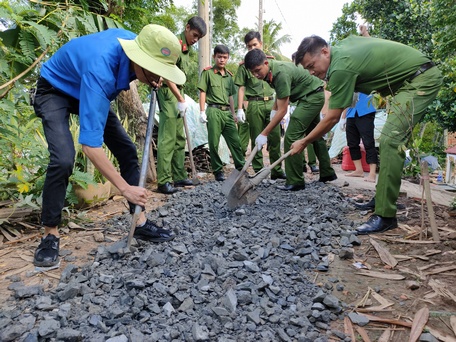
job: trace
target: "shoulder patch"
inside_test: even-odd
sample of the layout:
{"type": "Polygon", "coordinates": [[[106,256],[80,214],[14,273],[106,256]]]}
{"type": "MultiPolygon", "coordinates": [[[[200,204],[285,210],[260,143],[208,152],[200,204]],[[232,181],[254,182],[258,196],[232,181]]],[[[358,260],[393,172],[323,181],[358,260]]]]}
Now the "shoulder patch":
{"type": "Polygon", "coordinates": [[[246,62],[244,60],[240,62],[239,61],[239,65],[242,65],[246,62]]]}
{"type": "Polygon", "coordinates": [[[275,57],[273,56],[267,55],[266,57],[269,59],[275,59],[275,57]]]}
{"type": "Polygon", "coordinates": [[[228,73],[229,74],[232,76],[233,76],[233,73],[227,69],[225,69],[228,73]]]}
{"type": "Polygon", "coordinates": [[[204,70],[208,70],[212,69],[212,66],[209,66],[203,69],[204,70]]]}

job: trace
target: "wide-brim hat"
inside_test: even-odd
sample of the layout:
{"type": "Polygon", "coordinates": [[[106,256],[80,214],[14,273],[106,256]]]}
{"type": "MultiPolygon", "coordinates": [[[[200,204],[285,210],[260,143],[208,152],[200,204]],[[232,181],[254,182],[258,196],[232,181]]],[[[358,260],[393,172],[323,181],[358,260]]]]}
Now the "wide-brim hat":
{"type": "Polygon", "coordinates": [[[141,67],[174,83],[180,85],[184,84],[186,80],[185,74],[175,65],[180,54],[181,46],[176,36],[169,30],[163,26],[152,24],[145,26],[134,40],[129,40],[118,38],[121,45],[128,58],[141,67]]]}

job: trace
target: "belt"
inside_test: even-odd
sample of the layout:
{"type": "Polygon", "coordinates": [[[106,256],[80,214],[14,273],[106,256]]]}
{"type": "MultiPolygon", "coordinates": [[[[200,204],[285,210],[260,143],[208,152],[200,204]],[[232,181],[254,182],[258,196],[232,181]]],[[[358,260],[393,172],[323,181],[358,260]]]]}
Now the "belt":
{"type": "Polygon", "coordinates": [[[311,92],[306,95],[307,96],[320,92],[324,91],[324,87],[322,86],[319,87],[315,89],[315,90],[311,92]]]}
{"type": "Polygon", "coordinates": [[[420,66],[420,67],[414,74],[407,78],[407,81],[411,81],[412,80],[418,76],[423,73],[427,70],[435,66],[435,63],[431,61],[426,63],[425,63],[420,66]]]}
{"type": "Polygon", "coordinates": [[[269,96],[263,97],[257,96],[255,97],[247,97],[247,100],[250,101],[270,101],[274,99],[273,96],[269,96]]]}
{"type": "Polygon", "coordinates": [[[223,111],[227,111],[230,110],[230,106],[228,105],[211,104],[208,104],[208,107],[212,107],[217,108],[223,111]]]}

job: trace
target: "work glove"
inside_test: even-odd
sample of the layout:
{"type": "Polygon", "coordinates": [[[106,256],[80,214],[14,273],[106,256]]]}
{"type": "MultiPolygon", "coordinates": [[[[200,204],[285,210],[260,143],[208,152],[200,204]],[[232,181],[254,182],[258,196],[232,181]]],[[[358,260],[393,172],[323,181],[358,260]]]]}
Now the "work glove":
{"type": "Polygon", "coordinates": [[[270,121],[272,121],[272,120],[276,114],[277,112],[277,110],[271,110],[270,115],[270,121]]]}
{"type": "Polygon", "coordinates": [[[238,109],[237,112],[237,118],[238,122],[243,123],[244,123],[246,119],[245,114],[243,109],[238,109]]]}
{"type": "Polygon", "coordinates": [[[346,120],[345,118],[341,118],[339,121],[339,122],[338,126],[341,131],[346,131],[346,120]]]}
{"type": "Polygon", "coordinates": [[[255,144],[258,145],[258,151],[261,151],[263,146],[267,143],[267,136],[260,134],[259,134],[255,140],[255,144]]]}
{"type": "Polygon", "coordinates": [[[208,121],[207,122],[207,117],[205,111],[200,111],[200,122],[203,123],[207,123],[208,121]]]}
{"type": "Polygon", "coordinates": [[[178,117],[183,118],[188,107],[186,102],[185,101],[183,102],[177,102],[178,116],[178,117]]]}

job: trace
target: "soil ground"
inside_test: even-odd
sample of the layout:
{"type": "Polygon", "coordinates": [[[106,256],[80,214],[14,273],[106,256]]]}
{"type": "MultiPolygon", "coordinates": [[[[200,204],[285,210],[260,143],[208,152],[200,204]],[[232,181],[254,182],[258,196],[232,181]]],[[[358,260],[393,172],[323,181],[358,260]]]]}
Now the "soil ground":
{"type": "MultiPolygon", "coordinates": [[[[449,206],[455,194],[431,183],[436,223],[441,239],[440,243],[433,242],[428,211],[425,207],[422,215],[421,189],[419,185],[403,181],[402,195],[399,201],[406,208],[398,212],[399,228],[377,235],[359,237],[362,245],[353,247],[354,255],[353,259],[342,259],[335,255],[328,272],[309,274],[309,278],[319,286],[332,291],[335,296],[348,305],[346,311],[366,312],[377,317],[411,323],[417,311],[425,307],[431,312],[427,323],[434,335],[440,334],[456,339],[449,317],[456,314],[456,292],[455,288],[456,218],[450,215],[449,206]],[[393,267],[382,260],[373,245],[375,241],[392,255],[398,263],[393,267]],[[357,261],[376,275],[369,277],[360,273],[366,271],[353,266],[357,261]],[[424,226],[426,231],[420,241],[420,232],[424,226]],[[409,281],[414,281],[416,289],[411,289],[409,281]]],[[[80,265],[91,262],[98,246],[116,241],[124,236],[105,233],[105,220],[127,212],[126,203],[122,198],[115,197],[102,205],[87,210],[77,216],[72,215],[72,222],[61,230],[61,263],[58,269],[37,273],[32,263],[34,251],[39,242],[40,227],[28,221],[14,226],[21,233],[11,241],[5,239],[0,245],[0,300],[4,301],[13,293],[7,289],[11,283],[10,276],[19,276],[26,285],[40,284],[49,289],[57,285],[61,273],[69,263],[80,265]]],[[[366,333],[371,341],[407,341],[410,335],[410,328],[396,324],[375,322],[371,321],[365,327],[352,324],[355,341],[367,341],[366,333]],[[380,336],[389,328],[390,334],[388,339],[381,340],[380,336]]],[[[339,178],[329,186],[339,187],[341,192],[353,200],[369,200],[374,194],[375,184],[366,182],[361,178],[346,177],[339,165],[334,165],[339,178]]],[[[167,196],[153,191],[156,187],[152,185],[147,210],[155,209],[167,201],[167,196]]],[[[354,211],[349,214],[356,225],[366,220],[370,213],[354,211]]],[[[349,332],[351,324],[338,320],[333,322],[333,329],[349,332]]],[[[318,176],[307,173],[306,182],[318,180],[318,176]]],[[[213,181],[212,174],[201,177],[202,182],[213,181]]]]}

